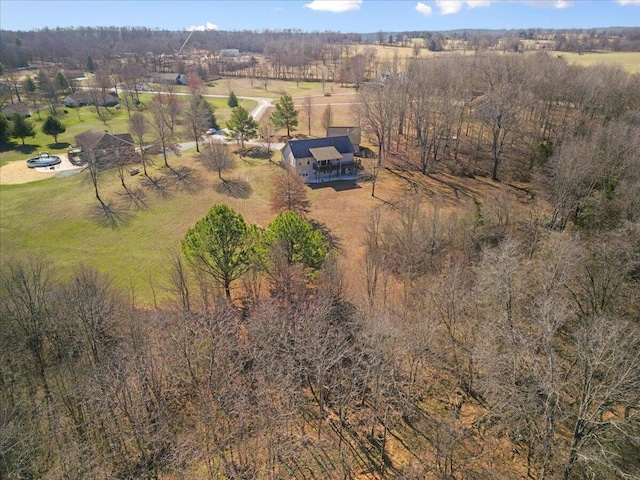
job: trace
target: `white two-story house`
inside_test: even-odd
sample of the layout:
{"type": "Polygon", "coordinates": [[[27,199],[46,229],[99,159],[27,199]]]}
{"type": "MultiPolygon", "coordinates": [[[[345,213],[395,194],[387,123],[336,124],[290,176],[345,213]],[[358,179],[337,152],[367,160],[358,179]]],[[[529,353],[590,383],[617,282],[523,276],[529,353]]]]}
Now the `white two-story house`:
{"type": "Polygon", "coordinates": [[[356,180],[360,167],[360,163],[354,160],[354,150],[351,140],[347,135],[331,137],[311,139],[291,140],[287,142],[281,151],[283,164],[294,171],[307,183],[319,183],[340,180],[356,180]]]}

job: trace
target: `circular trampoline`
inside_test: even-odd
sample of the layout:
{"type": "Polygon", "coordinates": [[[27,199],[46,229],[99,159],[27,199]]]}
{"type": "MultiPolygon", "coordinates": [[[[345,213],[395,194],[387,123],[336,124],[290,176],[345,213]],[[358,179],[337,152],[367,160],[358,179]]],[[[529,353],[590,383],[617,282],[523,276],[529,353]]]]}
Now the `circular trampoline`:
{"type": "Polygon", "coordinates": [[[40,154],[36,157],[31,158],[26,161],[29,168],[44,167],[50,167],[61,163],[60,157],[56,156],[52,156],[47,152],[40,152],[40,154]]]}

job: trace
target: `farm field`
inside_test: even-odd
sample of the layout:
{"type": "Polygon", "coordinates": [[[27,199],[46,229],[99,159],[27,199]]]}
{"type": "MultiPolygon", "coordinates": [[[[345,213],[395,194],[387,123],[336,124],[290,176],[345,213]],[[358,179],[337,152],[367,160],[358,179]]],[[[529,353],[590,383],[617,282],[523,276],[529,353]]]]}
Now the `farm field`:
{"type": "MultiPolygon", "coordinates": [[[[548,54],[562,57],[570,64],[574,64],[587,67],[598,65],[618,65],[622,67],[630,73],[640,73],[640,52],[588,52],[581,54],[570,52],[547,50],[548,54]]],[[[386,45],[351,45],[352,51],[362,53],[365,48],[375,49],[376,53],[376,60],[380,62],[391,62],[395,55],[404,62],[405,60],[415,57],[411,47],[402,47],[386,45]]],[[[442,56],[469,55],[476,53],[471,49],[446,50],[438,52],[432,52],[425,48],[421,48],[418,58],[426,58],[442,56]]],[[[526,49],[524,54],[531,54],[541,50],[536,49],[526,49]]]]}
{"type": "Polygon", "coordinates": [[[622,67],[630,73],[640,73],[640,52],[588,52],[581,54],[570,52],[549,52],[553,54],[560,56],[565,59],[568,63],[588,67],[599,65],[617,65],[622,67]]]}

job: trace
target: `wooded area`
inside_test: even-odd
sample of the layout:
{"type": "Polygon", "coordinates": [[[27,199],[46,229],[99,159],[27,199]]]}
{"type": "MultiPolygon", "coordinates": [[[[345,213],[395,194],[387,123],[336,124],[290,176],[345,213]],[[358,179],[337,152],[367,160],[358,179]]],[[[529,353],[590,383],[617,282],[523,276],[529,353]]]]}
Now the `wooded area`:
{"type": "MultiPolygon", "coordinates": [[[[184,235],[181,251],[170,252],[165,268],[171,302],[141,309],[133,291],[116,288],[108,276],[86,264],[65,270],[43,255],[18,252],[3,259],[0,283],[0,478],[110,478],[481,479],[632,479],[640,475],[640,77],[613,66],[577,67],[544,52],[516,53],[494,52],[426,58],[415,56],[371,70],[342,51],[338,59],[349,64],[349,82],[359,87],[358,121],[376,153],[360,185],[373,191],[380,171],[402,178],[403,193],[380,202],[353,230],[353,237],[339,239],[311,216],[305,188],[286,174],[275,178],[271,209],[279,215],[254,226],[226,205],[216,205],[184,235]],[[472,191],[463,180],[483,177],[492,193],[472,191]],[[425,190],[424,181],[441,182],[450,199],[425,190]],[[346,252],[358,256],[360,268],[346,268],[346,252]],[[444,182],[452,176],[461,180],[453,186],[444,182]]],[[[171,124],[191,125],[196,139],[211,119],[197,88],[183,109],[170,90],[139,107],[131,101],[129,129],[139,148],[150,131],[168,149],[177,142],[171,124]]],[[[48,34],[116,42],[139,41],[150,52],[165,33],[139,31],[80,30],[24,34],[55,46],[41,62],[71,58],[48,34]]],[[[234,165],[227,149],[206,145],[197,158],[224,183],[223,172],[234,165]]],[[[141,69],[121,83],[137,60],[131,59],[105,77],[105,85],[137,85],[141,69]]],[[[228,48],[261,36],[206,32],[228,48]]],[[[164,154],[163,161],[178,179],[189,172],[171,165],[164,154]]],[[[94,51],[85,51],[78,57],[108,64],[94,51]]],[[[5,49],[1,51],[19,63],[18,45],[5,49]]],[[[284,67],[278,74],[294,80],[298,75],[284,67]]],[[[144,171],[145,189],[158,179],[144,171]]],[[[295,36],[295,32],[274,32],[274,38],[295,36]]],[[[15,89],[26,96],[23,83],[16,82],[15,89]]]]}

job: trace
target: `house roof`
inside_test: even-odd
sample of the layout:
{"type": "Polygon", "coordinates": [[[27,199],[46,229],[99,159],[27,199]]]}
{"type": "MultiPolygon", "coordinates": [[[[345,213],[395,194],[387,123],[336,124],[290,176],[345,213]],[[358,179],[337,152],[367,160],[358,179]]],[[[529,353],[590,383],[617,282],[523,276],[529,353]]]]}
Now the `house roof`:
{"type": "MultiPolygon", "coordinates": [[[[305,158],[314,157],[310,150],[311,149],[318,149],[324,147],[332,147],[342,155],[354,152],[353,146],[348,136],[345,135],[341,136],[310,139],[292,140],[287,142],[287,144],[295,158],[305,158]]],[[[337,157],[331,157],[334,159],[337,157]]]]}
{"type": "Polygon", "coordinates": [[[336,150],[336,148],[332,146],[328,146],[326,147],[309,148],[309,151],[312,155],[314,159],[318,161],[327,160],[336,160],[342,158],[342,154],[336,150]]]}
{"type": "Polygon", "coordinates": [[[17,103],[13,104],[9,104],[2,108],[2,111],[8,110],[7,111],[11,110],[15,112],[28,111],[29,107],[22,103],[17,103]]]}
{"type": "Polygon", "coordinates": [[[77,92],[65,96],[62,101],[67,101],[71,100],[78,101],[85,101],[85,100],[89,101],[91,98],[89,93],[87,92],[77,92]]]}
{"type": "Polygon", "coordinates": [[[114,148],[120,146],[134,146],[133,137],[129,134],[119,134],[113,135],[104,131],[88,130],[74,137],[77,145],[81,146],[83,149],[91,151],[100,146],[100,148],[114,148]]]}
{"type": "Polygon", "coordinates": [[[361,141],[361,131],[360,127],[354,126],[327,126],[327,137],[347,135],[351,140],[354,145],[359,145],[361,141]]]}
{"type": "Polygon", "coordinates": [[[81,99],[85,99],[90,97],[90,92],[80,91],[67,95],[65,98],[81,99]]]}

